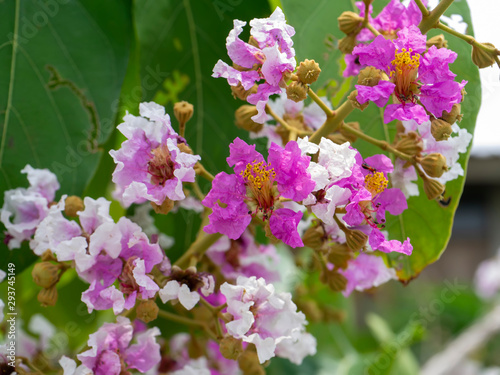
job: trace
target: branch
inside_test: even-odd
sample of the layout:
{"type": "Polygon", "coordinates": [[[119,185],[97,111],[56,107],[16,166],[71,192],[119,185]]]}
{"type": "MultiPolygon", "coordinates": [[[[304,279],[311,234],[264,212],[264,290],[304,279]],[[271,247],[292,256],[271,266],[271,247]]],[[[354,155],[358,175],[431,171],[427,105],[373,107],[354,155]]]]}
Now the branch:
{"type": "Polygon", "coordinates": [[[422,14],[423,18],[419,25],[419,28],[422,34],[426,34],[431,28],[436,28],[439,22],[439,19],[453,2],[455,0],[441,0],[437,6],[431,12],[426,15],[422,14]]]}

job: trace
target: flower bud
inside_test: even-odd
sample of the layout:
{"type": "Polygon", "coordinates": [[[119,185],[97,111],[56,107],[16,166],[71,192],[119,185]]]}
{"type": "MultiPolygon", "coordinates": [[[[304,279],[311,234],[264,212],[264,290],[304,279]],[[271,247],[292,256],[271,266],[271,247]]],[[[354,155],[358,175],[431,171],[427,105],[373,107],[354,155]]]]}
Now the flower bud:
{"type": "Polygon", "coordinates": [[[82,211],[84,210],[84,206],[83,202],[81,198],[77,196],[68,196],[65,201],[65,211],[66,216],[74,218],[78,217],[77,213],[78,211],[82,211]]]}
{"type": "Polygon", "coordinates": [[[311,84],[317,80],[321,71],[319,64],[312,60],[305,59],[305,60],[301,62],[298,68],[297,72],[297,76],[300,82],[307,84],[311,84]]]}
{"type": "Polygon", "coordinates": [[[54,285],[49,288],[45,288],[40,290],[37,297],[38,301],[40,302],[43,307],[49,306],[53,306],[56,304],[58,297],[58,293],[55,285],[54,285]]]}
{"type": "Polygon", "coordinates": [[[345,230],[344,230],[346,237],[346,242],[348,247],[353,251],[358,251],[362,249],[365,245],[368,239],[368,236],[364,233],[359,230],[354,230],[345,228],[347,229],[345,230]]]}
{"type": "Polygon", "coordinates": [[[451,136],[452,132],[452,128],[449,122],[439,119],[433,118],[431,121],[431,133],[435,140],[437,141],[441,141],[446,140],[451,136]]]}
{"type": "Polygon", "coordinates": [[[245,90],[240,81],[237,86],[230,86],[232,93],[233,97],[241,100],[246,101],[246,100],[248,96],[257,92],[258,85],[254,84],[249,90],[245,90]]]}
{"type": "Polygon", "coordinates": [[[424,191],[429,200],[431,200],[435,199],[439,197],[444,193],[445,188],[446,187],[436,180],[428,178],[426,176],[424,177],[423,178],[423,183],[424,191]]]}
{"type": "Polygon", "coordinates": [[[360,24],[363,20],[357,13],[350,11],[344,11],[338,18],[338,29],[346,34],[350,34],[356,31],[360,24]]]}
{"type": "Polygon", "coordinates": [[[137,306],[136,310],[136,314],[137,318],[141,320],[145,323],[148,323],[156,319],[158,315],[159,309],[156,303],[152,300],[144,300],[137,306]]]}
{"type": "Polygon", "coordinates": [[[362,111],[368,106],[369,102],[367,101],[366,103],[362,104],[360,104],[357,100],[358,91],[357,90],[353,90],[349,95],[348,98],[350,101],[353,107],[361,110],[362,111]]]}
{"type": "Polygon", "coordinates": [[[497,50],[493,44],[489,43],[481,43],[482,46],[472,45],[472,60],[474,64],[478,66],[478,68],[485,68],[490,66],[495,63],[495,56],[500,55],[500,51],[497,50]],[[481,46],[489,47],[493,49],[493,50],[488,49],[484,50],[481,46]]]}
{"type": "Polygon", "coordinates": [[[327,258],[329,262],[340,268],[346,268],[348,262],[352,257],[352,253],[348,246],[344,243],[345,244],[335,244],[329,247],[329,250],[327,258]]]}
{"type": "Polygon", "coordinates": [[[251,105],[242,105],[236,110],[235,115],[235,123],[237,127],[248,131],[256,133],[262,130],[264,124],[257,123],[252,120],[251,117],[256,116],[258,112],[255,106],[251,105]]]}
{"type": "Polygon", "coordinates": [[[302,83],[302,82],[297,81],[293,81],[286,87],[287,98],[297,103],[306,99],[307,95],[307,86],[302,83]]]}
{"type": "Polygon", "coordinates": [[[314,250],[318,251],[322,248],[324,241],[324,233],[323,229],[319,226],[313,226],[315,227],[311,227],[307,230],[305,232],[302,238],[304,245],[314,250]]]}
{"type": "Polygon", "coordinates": [[[461,113],[461,104],[459,103],[455,103],[452,108],[450,112],[443,111],[441,118],[445,121],[452,125],[456,122],[460,122],[463,116],[461,113]]]}
{"type": "Polygon", "coordinates": [[[387,75],[383,72],[382,71],[371,66],[369,66],[361,70],[358,76],[358,84],[361,85],[373,87],[377,85],[379,81],[385,78],[387,78],[387,75]]]}
{"type": "Polygon", "coordinates": [[[322,321],[324,316],[323,312],[319,307],[316,301],[312,300],[308,300],[304,301],[297,301],[297,305],[299,310],[303,312],[305,314],[308,321],[313,323],[316,322],[320,322],[322,321]]]}
{"type": "Polygon", "coordinates": [[[174,115],[178,121],[181,127],[185,125],[191,118],[193,115],[194,109],[193,105],[185,101],[181,101],[174,104],[174,115]]]}
{"type": "Polygon", "coordinates": [[[219,345],[219,350],[223,357],[230,360],[236,360],[243,351],[242,344],[242,339],[237,339],[231,336],[227,336],[222,338],[219,345]]]}
{"type": "Polygon", "coordinates": [[[356,45],[356,36],[355,34],[351,34],[339,40],[338,45],[339,50],[344,54],[351,54],[353,50],[356,45]]]}
{"type": "Polygon", "coordinates": [[[400,139],[397,143],[395,147],[397,150],[411,156],[418,155],[423,149],[423,143],[422,141],[416,132],[410,132],[407,134],[400,135],[400,139]]]}
{"type": "Polygon", "coordinates": [[[238,363],[240,368],[244,375],[265,375],[265,371],[260,364],[258,357],[256,353],[252,351],[246,350],[238,357],[238,363]]]}
{"type": "Polygon", "coordinates": [[[172,210],[174,206],[174,202],[171,200],[167,198],[165,198],[164,202],[160,205],[157,204],[153,202],[150,202],[156,214],[162,214],[166,215],[167,214],[172,210]]]}
{"type": "Polygon", "coordinates": [[[57,265],[50,262],[43,262],[35,264],[35,265],[32,271],[32,276],[35,283],[43,288],[49,288],[55,284],[56,284],[59,279],[59,270],[61,268],[57,265]]]}
{"type": "Polygon", "coordinates": [[[428,39],[426,42],[426,47],[429,48],[434,45],[435,46],[438,48],[447,48],[447,41],[444,36],[443,34],[440,34],[428,39]]]}
{"type": "Polygon", "coordinates": [[[326,284],[334,291],[344,291],[347,284],[347,279],[343,275],[338,272],[334,270],[323,269],[320,275],[320,281],[326,284]]]}
{"type": "Polygon", "coordinates": [[[448,170],[446,163],[446,158],[442,154],[438,153],[432,153],[427,155],[422,159],[419,160],[419,162],[426,173],[429,177],[437,178],[441,177],[444,172],[448,170]]]}

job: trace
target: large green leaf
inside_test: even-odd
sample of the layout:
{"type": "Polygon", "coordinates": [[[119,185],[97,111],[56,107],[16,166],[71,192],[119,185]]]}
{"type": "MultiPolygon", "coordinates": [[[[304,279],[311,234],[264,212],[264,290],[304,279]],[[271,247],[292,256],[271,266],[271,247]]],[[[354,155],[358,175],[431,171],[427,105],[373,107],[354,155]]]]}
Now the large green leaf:
{"type": "Polygon", "coordinates": [[[86,184],[94,172],[100,156],[99,144],[107,139],[115,119],[116,105],[128,61],[131,32],[131,4],[126,1],[71,0],[31,1],[5,1],[0,4],[3,21],[0,26],[0,105],[1,109],[0,178],[0,191],[27,185],[25,175],[20,175],[20,170],[28,163],[37,168],[48,168],[56,173],[61,184],[60,194],[81,194],[86,184]]]}
{"type": "MultiPolygon", "coordinates": [[[[389,260],[398,271],[400,279],[406,282],[417,276],[426,266],[437,260],[445,249],[451,234],[453,219],[463,188],[464,178],[462,177],[447,184],[446,189],[446,197],[451,197],[451,203],[445,207],[434,201],[427,200],[420,185],[420,196],[410,198],[408,202],[409,208],[399,217],[389,217],[386,225],[390,238],[403,240],[410,236],[414,249],[411,257],[390,255],[389,260]]],[[[300,0],[281,0],[289,23],[295,27],[296,33],[294,40],[298,61],[308,58],[313,58],[320,63],[322,71],[319,82],[315,84],[318,89],[326,86],[326,92],[333,88],[335,97],[333,101],[336,106],[345,95],[344,90],[347,85],[353,86],[355,82],[344,79],[341,75],[343,61],[338,50],[333,50],[331,42],[343,36],[338,30],[336,20],[340,13],[346,10],[354,10],[350,0],[318,2],[313,8],[300,0]]],[[[472,63],[470,56],[470,45],[450,35],[448,38],[449,48],[457,52],[459,57],[451,67],[452,71],[457,74],[457,80],[465,79],[469,82],[466,87],[468,93],[462,106],[464,117],[459,126],[473,133],[481,95],[478,70],[472,63]]],[[[359,121],[363,130],[371,136],[390,141],[394,138],[395,130],[394,122],[384,126],[382,119],[382,110],[371,104],[364,112],[354,111],[346,121],[359,121]]],[[[454,2],[446,14],[460,14],[469,26],[468,33],[472,35],[470,13],[466,2],[454,2]]],[[[364,157],[382,152],[377,147],[360,140],[354,143],[364,157]]],[[[381,2],[374,2],[375,14],[387,3],[381,2]]],[[[461,166],[466,170],[468,154],[460,159],[461,166]]],[[[435,30],[430,32],[429,37],[438,34],[435,30]]]]}

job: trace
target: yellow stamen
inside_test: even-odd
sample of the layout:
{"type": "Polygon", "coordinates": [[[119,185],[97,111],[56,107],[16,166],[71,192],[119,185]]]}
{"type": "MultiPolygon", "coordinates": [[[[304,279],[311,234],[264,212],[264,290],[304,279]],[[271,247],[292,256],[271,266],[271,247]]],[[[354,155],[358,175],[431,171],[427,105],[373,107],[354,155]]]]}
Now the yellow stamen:
{"type": "Polygon", "coordinates": [[[365,186],[367,190],[368,190],[374,195],[381,193],[387,188],[388,184],[388,180],[387,180],[382,172],[375,172],[372,174],[368,174],[365,178],[365,186]]]}

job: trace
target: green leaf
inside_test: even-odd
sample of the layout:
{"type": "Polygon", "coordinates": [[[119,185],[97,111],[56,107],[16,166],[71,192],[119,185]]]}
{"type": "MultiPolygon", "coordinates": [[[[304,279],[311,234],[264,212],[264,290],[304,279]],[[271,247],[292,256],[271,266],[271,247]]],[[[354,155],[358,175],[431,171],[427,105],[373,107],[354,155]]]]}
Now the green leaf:
{"type": "MultiPolygon", "coordinates": [[[[116,0],[103,2],[96,0],[52,0],[41,2],[16,0],[0,3],[3,21],[0,25],[0,135],[0,206],[6,190],[28,185],[25,175],[19,172],[27,163],[36,168],[47,168],[56,174],[61,185],[56,200],[63,194],[80,195],[95,171],[102,153],[100,145],[105,142],[114,127],[116,112],[116,102],[119,96],[129,57],[130,42],[132,35],[131,5],[129,1],[116,0]]],[[[10,261],[16,264],[19,272],[30,264],[34,259],[27,247],[9,252],[3,242],[0,247],[10,261]]]]}
{"type": "MultiPolygon", "coordinates": [[[[409,198],[408,209],[399,217],[388,216],[385,230],[389,231],[389,238],[403,241],[409,236],[414,249],[410,257],[392,254],[387,258],[398,271],[398,276],[402,281],[407,282],[418,275],[426,266],[436,261],[444,251],[450,238],[454,215],[463,189],[464,176],[446,184],[446,198],[451,197],[451,203],[446,207],[435,201],[428,201],[420,183],[420,196],[409,198]]],[[[353,10],[351,2],[347,0],[331,2],[324,1],[313,7],[299,0],[281,0],[288,21],[295,28],[294,45],[296,49],[298,61],[308,58],[313,58],[319,63],[322,70],[319,82],[314,84],[318,87],[323,87],[334,97],[336,106],[341,101],[339,97],[346,98],[343,90],[347,81],[340,75],[344,63],[339,51],[335,49],[337,40],[344,36],[338,30],[335,20],[344,10],[353,10]],[[328,43],[328,35],[332,35],[331,39],[332,43],[328,43]],[[329,82],[328,88],[324,86],[329,82]],[[332,86],[334,91],[329,91],[332,86]]],[[[481,99],[481,93],[478,70],[471,60],[471,46],[456,37],[447,37],[449,48],[458,53],[458,59],[450,68],[457,76],[456,81],[468,80],[466,88],[468,94],[462,104],[463,119],[459,126],[473,133],[481,99]]],[[[358,121],[363,131],[373,137],[391,142],[396,132],[395,122],[384,125],[382,119],[383,110],[371,103],[363,112],[355,111],[345,121],[358,121]]],[[[469,26],[468,34],[473,35],[469,10],[466,2],[454,2],[445,15],[460,14],[469,26]]],[[[354,144],[364,157],[383,152],[377,147],[358,139],[354,144]]],[[[461,157],[460,162],[465,171],[467,168],[468,154],[461,157]]],[[[375,15],[385,4],[375,3],[375,15]]],[[[431,31],[429,37],[440,33],[431,31]]],[[[350,83],[353,90],[356,79],[350,83]]]]}
{"type": "Polygon", "coordinates": [[[116,105],[128,61],[131,32],[131,6],[129,2],[117,0],[102,2],[96,0],[84,1],[53,0],[41,2],[17,1],[1,2],[0,7],[4,21],[0,26],[0,83],[1,132],[0,153],[0,191],[27,185],[25,176],[19,172],[28,163],[37,168],[48,168],[56,174],[61,184],[60,194],[81,194],[97,165],[100,155],[99,145],[107,139],[115,119],[116,105]]]}

